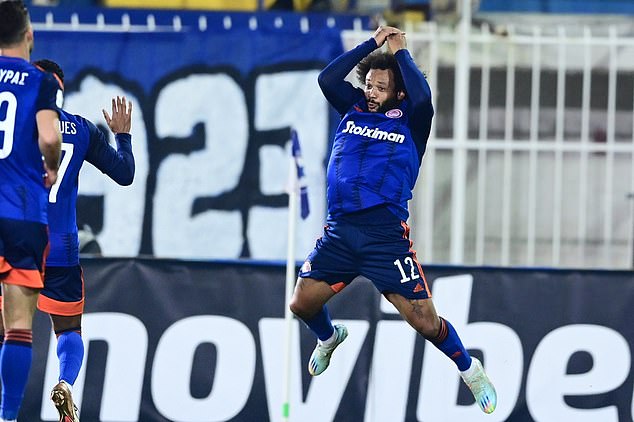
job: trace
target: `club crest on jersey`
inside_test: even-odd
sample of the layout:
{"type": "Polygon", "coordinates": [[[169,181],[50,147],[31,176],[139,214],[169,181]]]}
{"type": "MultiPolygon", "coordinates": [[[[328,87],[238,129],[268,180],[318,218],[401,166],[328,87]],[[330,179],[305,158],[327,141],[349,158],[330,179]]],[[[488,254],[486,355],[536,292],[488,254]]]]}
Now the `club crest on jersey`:
{"type": "Polygon", "coordinates": [[[397,143],[403,143],[405,139],[404,135],[399,133],[383,131],[378,128],[371,128],[367,126],[360,126],[356,125],[354,121],[347,121],[345,129],[340,132],[343,133],[348,133],[379,140],[385,140],[397,143]]]}
{"type": "Polygon", "coordinates": [[[392,110],[388,110],[385,114],[387,117],[395,119],[402,117],[403,114],[401,110],[399,109],[390,109],[392,110]]]}

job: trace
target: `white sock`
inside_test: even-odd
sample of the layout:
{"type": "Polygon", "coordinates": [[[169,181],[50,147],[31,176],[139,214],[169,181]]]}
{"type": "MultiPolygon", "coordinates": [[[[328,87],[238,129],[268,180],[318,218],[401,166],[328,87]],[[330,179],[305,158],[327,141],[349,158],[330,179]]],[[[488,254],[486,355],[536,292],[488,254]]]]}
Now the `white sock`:
{"type": "Polygon", "coordinates": [[[333,330],[333,333],[327,340],[323,341],[319,339],[318,340],[319,344],[323,346],[328,347],[334,344],[336,340],[337,336],[336,337],[337,334],[336,330],[337,329],[333,330]]]}
{"type": "Polygon", "coordinates": [[[469,368],[464,371],[460,371],[461,374],[463,378],[467,378],[473,375],[476,370],[475,359],[474,361],[473,357],[470,365],[469,368]]]}

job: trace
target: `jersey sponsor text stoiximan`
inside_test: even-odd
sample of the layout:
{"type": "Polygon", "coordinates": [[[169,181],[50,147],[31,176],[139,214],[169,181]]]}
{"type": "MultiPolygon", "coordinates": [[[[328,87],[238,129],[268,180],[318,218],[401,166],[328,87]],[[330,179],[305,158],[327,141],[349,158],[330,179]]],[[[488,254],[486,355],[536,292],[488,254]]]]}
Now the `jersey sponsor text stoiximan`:
{"type": "Polygon", "coordinates": [[[383,131],[378,128],[370,128],[367,126],[357,126],[354,121],[348,121],[345,128],[341,133],[350,133],[369,138],[381,140],[386,140],[398,143],[403,143],[406,137],[402,134],[391,132],[383,131]]]}

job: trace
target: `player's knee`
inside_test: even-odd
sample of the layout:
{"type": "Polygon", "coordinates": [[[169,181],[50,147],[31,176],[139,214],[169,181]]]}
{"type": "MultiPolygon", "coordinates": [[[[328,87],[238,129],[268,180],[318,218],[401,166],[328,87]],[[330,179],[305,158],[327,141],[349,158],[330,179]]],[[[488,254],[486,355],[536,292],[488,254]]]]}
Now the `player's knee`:
{"type": "Polygon", "coordinates": [[[316,314],[317,314],[322,307],[320,303],[316,302],[311,298],[295,294],[289,303],[289,307],[292,313],[302,320],[310,319],[316,314]]]}
{"type": "Polygon", "coordinates": [[[304,318],[306,315],[306,307],[303,303],[298,297],[294,295],[291,300],[289,304],[289,308],[293,314],[300,318],[304,318]]]}
{"type": "Polygon", "coordinates": [[[420,334],[426,339],[430,340],[436,338],[440,329],[440,320],[437,316],[433,317],[430,316],[428,317],[418,319],[414,325],[416,331],[420,334]]]}
{"type": "Polygon", "coordinates": [[[71,316],[66,316],[56,315],[50,314],[54,332],[58,334],[68,331],[81,331],[81,315],[71,316]]]}

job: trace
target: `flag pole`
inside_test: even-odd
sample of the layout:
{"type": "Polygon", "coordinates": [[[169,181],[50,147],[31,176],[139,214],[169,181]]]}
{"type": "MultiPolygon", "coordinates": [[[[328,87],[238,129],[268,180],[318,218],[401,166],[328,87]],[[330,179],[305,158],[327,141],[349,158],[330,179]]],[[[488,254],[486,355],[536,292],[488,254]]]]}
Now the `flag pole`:
{"type": "Polygon", "coordinates": [[[292,328],[293,317],[289,306],[293,291],[296,277],[294,251],[295,251],[298,205],[297,207],[299,184],[295,161],[291,158],[289,170],[289,182],[288,226],[286,272],[285,293],[285,325],[286,329],[284,355],[284,377],[282,409],[282,421],[287,422],[290,416],[290,396],[291,362],[292,328]]]}
{"type": "Polygon", "coordinates": [[[293,325],[293,317],[289,307],[295,285],[296,275],[295,259],[294,255],[296,240],[298,205],[298,199],[301,204],[301,218],[306,220],[310,211],[307,186],[299,140],[295,129],[290,129],[292,158],[290,162],[289,175],[289,190],[287,256],[285,294],[285,321],[286,325],[285,348],[285,358],[283,363],[285,367],[282,408],[282,421],[288,422],[290,415],[290,396],[292,343],[293,325]]]}

